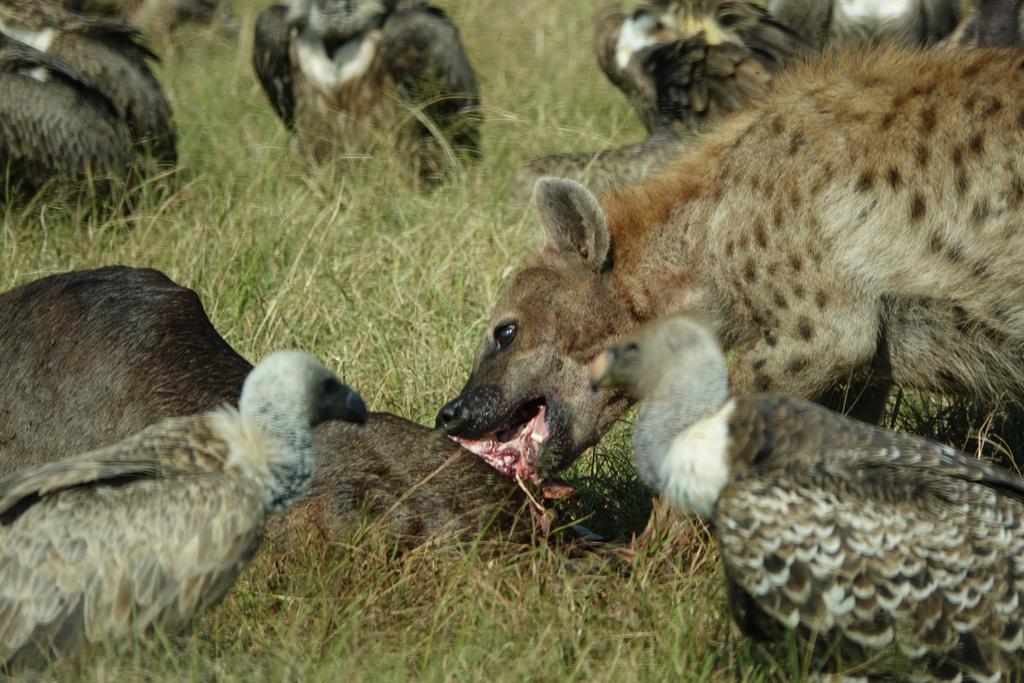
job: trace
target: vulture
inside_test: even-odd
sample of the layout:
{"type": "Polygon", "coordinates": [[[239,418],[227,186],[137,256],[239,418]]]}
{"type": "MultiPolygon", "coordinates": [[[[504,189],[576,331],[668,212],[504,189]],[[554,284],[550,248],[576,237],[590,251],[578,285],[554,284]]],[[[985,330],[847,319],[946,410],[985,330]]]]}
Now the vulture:
{"type": "Polygon", "coordinates": [[[112,182],[122,184],[126,181],[132,161],[130,137],[112,102],[84,76],[59,60],[0,33],[0,172],[4,173],[1,197],[15,192],[33,194],[53,180],[88,181],[98,190],[112,182]]]}
{"type": "Polygon", "coordinates": [[[602,12],[595,20],[594,49],[598,64],[609,80],[627,96],[648,132],[645,140],[605,151],[550,155],[529,161],[519,168],[515,181],[516,193],[526,197],[538,179],[545,176],[565,177],[584,182],[593,190],[601,193],[617,185],[637,183],[678,156],[703,130],[767,92],[773,76],[791,60],[813,53],[813,47],[750,0],[688,0],[676,2],[642,2],[630,15],[618,9],[602,12]]]}
{"type": "Polygon", "coordinates": [[[114,445],[49,464],[27,469],[0,481],[0,660],[5,671],[42,668],[53,659],[69,657],[84,645],[158,628],[165,633],[180,632],[223,597],[257,548],[267,516],[290,507],[305,492],[315,468],[312,426],[331,419],[364,422],[368,413],[360,397],[342,384],[308,353],[281,350],[265,357],[245,379],[237,410],[226,406],[203,414],[163,420],[114,445]]]}
{"type": "Polygon", "coordinates": [[[912,46],[926,46],[939,42],[956,28],[961,16],[960,0],[887,0],[883,2],[872,0],[767,0],[766,7],[771,14],[818,47],[842,47],[848,45],[867,45],[893,41],[912,46]]]}
{"type": "Polygon", "coordinates": [[[633,437],[635,463],[641,479],[676,505],[712,521],[724,567],[730,611],[742,630],[754,638],[781,641],[792,632],[807,657],[832,670],[866,676],[894,675],[899,680],[1018,680],[1024,673],[1024,480],[1012,473],[934,442],[862,423],[801,399],[769,394],[729,398],[726,361],[712,331],[690,318],[673,316],[643,325],[596,358],[591,367],[592,387],[614,387],[642,402],[633,437]]]}
{"type": "Polygon", "coordinates": [[[640,4],[630,15],[616,9],[599,15],[595,22],[594,49],[598,64],[609,80],[627,96],[649,133],[663,126],[681,124],[685,130],[699,132],[725,115],[742,107],[750,98],[762,96],[768,89],[773,75],[791,59],[813,53],[813,47],[750,0],[659,0],[640,4]]]}
{"type": "Polygon", "coordinates": [[[981,0],[974,11],[942,42],[942,46],[948,49],[965,49],[988,47],[1018,47],[1022,45],[1019,24],[1022,0],[981,0]]]}
{"type": "Polygon", "coordinates": [[[438,7],[411,0],[295,0],[289,5],[271,5],[260,14],[255,30],[253,67],[271,103],[286,127],[295,131],[303,148],[320,162],[335,154],[364,155],[378,142],[387,141],[409,159],[421,177],[434,179],[459,156],[479,153],[477,80],[453,23],[438,7]]]}
{"type": "Polygon", "coordinates": [[[157,58],[142,42],[138,30],[116,19],[84,15],[66,10],[49,0],[0,0],[0,32],[30,45],[64,62],[88,78],[113,104],[143,156],[150,156],[161,165],[173,166],[176,161],[176,145],[171,108],[147,61],[157,58]]]}
{"type": "Polygon", "coordinates": [[[79,12],[118,16],[136,26],[150,28],[164,33],[184,23],[191,22],[206,24],[211,23],[220,11],[229,25],[234,21],[227,7],[222,8],[221,0],[63,0],[62,4],[65,8],[79,12]]]}

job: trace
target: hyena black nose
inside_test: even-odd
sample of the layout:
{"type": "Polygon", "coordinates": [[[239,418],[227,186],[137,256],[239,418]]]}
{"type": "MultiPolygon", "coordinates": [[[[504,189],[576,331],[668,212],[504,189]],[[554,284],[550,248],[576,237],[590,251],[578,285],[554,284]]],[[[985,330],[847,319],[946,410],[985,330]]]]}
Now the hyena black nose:
{"type": "Polygon", "coordinates": [[[467,412],[461,397],[456,397],[441,408],[436,418],[435,427],[444,429],[449,434],[456,434],[465,423],[467,418],[467,412]]]}

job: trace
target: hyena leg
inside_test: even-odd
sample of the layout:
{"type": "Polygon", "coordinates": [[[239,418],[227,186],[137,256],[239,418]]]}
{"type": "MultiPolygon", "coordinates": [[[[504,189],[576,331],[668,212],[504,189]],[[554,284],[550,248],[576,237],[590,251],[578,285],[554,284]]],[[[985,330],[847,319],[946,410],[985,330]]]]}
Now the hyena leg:
{"type": "Polygon", "coordinates": [[[832,307],[826,315],[792,315],[778,321],[769,329],[764,330],[762,338],[739,358],[732,371],[732,386],[737,394],[768,392],[786,394],[820,402],[834,409],[846,408],[854,417],[878,420],[890,385],[888,371],[873,372],[879,347],[879,315],[875,307],[867,305],[832,307]],[[845,381],[856,377],[847,389],[841,389],[845,381]]]}
{"type": "Polygon", "coordinates": [[[872,373],[868,378],[851,377],[846,381],[839,383],[826,391],[814,400],[829,409],[868,423],[877,424],[881,422],[892,387],[892,380],[883,375],[872,373]]]}

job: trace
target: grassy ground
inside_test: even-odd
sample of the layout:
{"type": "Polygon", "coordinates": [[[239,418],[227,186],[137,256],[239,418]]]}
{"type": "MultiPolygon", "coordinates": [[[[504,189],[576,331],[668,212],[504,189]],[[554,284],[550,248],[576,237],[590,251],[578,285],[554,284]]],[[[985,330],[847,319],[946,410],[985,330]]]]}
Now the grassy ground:
{"type": "MultiPolygon", "coordinates": [[[[215,325],[235,348],[253,360],[278,347],[302,347],[317,353],[376,408],[427,422],[463,382],[492,299],[519,257],[540,241],[532,208],[508,190],[517,163],[539,154],[604,146],[639,139],[641,130],[626,102],[602,79],[589,52],[592,0],[520,0],[514,3],[449,0],[443,3],[458,23],[480,78],[485,107],[484,162],[429,192],[415,192],[396,176],[391,158],[373,158],[344,174],[303,165],[259,89],[250,67],[251,29],[260,4],[235,3],[242,34],[236,43],[209,31],[183,32],[162,47],[161,77],[177,111],[184,174],[172,191],[153,186],[130,217],[106,219],[36,208],[0,218],[0,286],[4,289],[53,272],[118,263],[155,267],[199,292],[215,325]]],[[[101,651],[54,673],[63,680],[508,680],[786,680],[802,668],[789,655],[754,650],[728,621],[713,547],[684,523],[678,535],[651,542],[642,555],[597,556],[491,543],[423,548],[396,559],[379,539],[329,544],[315,538],[283,558],[268,547],[221,605],[185,641],[137,643],[111,657],[101,651]]],[[[631,477],[626,429],[619,430],[575,468],[588,506],[627,527],[645,518],[648,502],[631,477]]]]}

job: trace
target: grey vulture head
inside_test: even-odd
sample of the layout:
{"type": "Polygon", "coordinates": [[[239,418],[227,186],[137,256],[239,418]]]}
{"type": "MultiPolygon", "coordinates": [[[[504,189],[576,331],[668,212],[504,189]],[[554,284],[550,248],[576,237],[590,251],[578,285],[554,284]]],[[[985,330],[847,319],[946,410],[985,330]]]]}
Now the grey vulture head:
{"type": "Polygon", "coordinates": [[[885,42],[895,42],[910,46],[926,46],[940,41],[954,30],[960,20],[961,10],[960,0],[889,0],[882,2],[859,0],[767,0],[766,6],[768,11],[817,47],[842,47],[852,45],[872,45],[885,42]]]}
{"type": "Polygon", "coordinates": [[[901,680],[1018,680],[1024,673],[1024,480],[1007,471],[934,442],[865,424],[805,401],[772,394],[728,398],[725,361],[712,332],[693,320],[679,317],[654,321],[637,329],[595,360],[591,373],[595,386],[614,386],[642,401],[633,439],[636,462],[645,480],[677,505],[712,521],[725,569],[730,610],[744,632],[753,637],[780,642],[794,632],[799,645],[825,672],[894,677],[901,680]]]}
{"type": "Polygon", "coordinates": [[[365,155],[382,141],[398,146],[424,176],[436,178],[442,168],[465,154],[478,154],[478,86],[455,26],[443,11],[424,2],[383,0],[295,0],[289,5],[271,5],[260,14],[256,25],[253,58],[254,69],[277,114],[289,129],[295,130],[303,147],[321,162],[337,153],[365,155]]]}
{"type": "Polygon", "coordinates": [[[0,32],[61,60],[88,78],[113,104],[119,116],[128,128],[141,156],[151,157],[161,165],[173,166],[176,161],[176,143],[171,108],[148,62],[157,58],[143,43],[138,30],[116,19],[79,14],[62,8],[50,0],[0,0],[0,32]]]}
{"type": "Polygon", "coordinates": [[[330,418],[364,423],[368,412],[361,399],[307,353],[283,350],[267,356],[245,379],[238,409],[227,407],[190,417],[165,419],[114,445],[14,474],[0,482],[0,615],[0,665],[7,671],[44,666],[53,659],[71,656],[84,645],[158,628],[167,633],[180,632],[224,595],[257,548],[267,515],[288,507],[304,492],[315,469],[311,427],[330,418]]]}
{"type": "Polygon", "coordinates": [[[751,98],[765,94],[774,74],[791,59],[813,52],[811,46],[787,27],[774,19],[759,5],[748,0],[661,0],[639,3],[630,15],[618,9],[604,11],[595,21],[594,48],[599,66],[613,84],[626,94],[649,133],[664,126],[680,125],[685,131],[698,132],[724,115],[740,108],[751,98]]]}
{"type": "Polygon", "coordinates": [[[61,61],[0,33],[0,170],[5,194],[30,194],[55,184],[74,190],[80,187],[101,191],[126,182],[131,164],[131,145],[127,129],[120,120],[112,102],[83,75],[61,61]]]}

